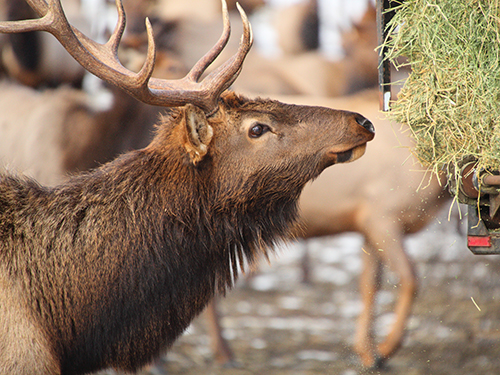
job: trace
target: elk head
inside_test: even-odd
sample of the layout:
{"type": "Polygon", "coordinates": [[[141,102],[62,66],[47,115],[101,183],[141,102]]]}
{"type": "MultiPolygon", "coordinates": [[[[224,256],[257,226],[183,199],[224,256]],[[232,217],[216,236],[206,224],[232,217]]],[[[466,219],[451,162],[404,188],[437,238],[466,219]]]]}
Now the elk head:
{"type": "Polygon", "coordinates": [[[213,182],[214,191],[225,192],[225,202],[219,197],[212,199],[221,205],[225,203],[229,207],[253,194],[257,194],[262,205],[262,195],[256,193],[265,188],[270,196],[276,195],[280,191],[294,189],[292,196],[296,198],[307,181],[316,177],[327,167],[334,164],[354,161],[363,155],[366,147],[366,142],[373,138],[373,124],[359,114],[322,107],[293,105],[266,99],[252,100],[228,91],[221,95],[218,109],[212,116],[208,116],[199,108],[189,104],[180,110],[171,113],[172,119],[164,119],[163,124],[177,123],[176,131],[171,130],[171,126],[160,126],[157,136],[149,148],[160,150],[166,144],[183,144],[186,163],[191,164],[205,179],[213,182]],[[232,200],[227,201],[227,191],[235,192],[232,200]],[[179,137],[178,141],[168,141],[173,136],[179,137]]]}
{"type": "Polygon", "coordinates": [[[207,165],[231,165],[246,173],[239,173],[246,178],[237,178],[227,175],[229,168],[219,168],[218,185],[235,189],[252,185],[248,182],[258,174],[276,169],[283,182],[292,181],[299,191],[308,180],[315,177],[325,168],[332,164],[355,160],[364,153],[366,143],[374,137],[373,125],[359,114],[325,108],[291,105],[264,99],[250,100],[225,91],[236,79],[252,43],[252,31],[244,11],[238,6],[243,22],[243,33],[238,51],[228,60],[201,80],[201,76],[222,51],[230,37],[230,25],[226,2],[222,0],[224,28],[219,41],[205,56],[201,58],[184,78],[177,80],[156,79],[152,77],[155,61],[156,50],[150,22],[146,19],[148,46],[146,61],[138,73],[134,73],[123,66],[118,59],[117,52],[125,27],[125,15],[121,0],[116,0],[119,17],[117,27],[106,44],[95,43],[67,22],[59,0],[26,0],[40,17],[36,19],[6,22],[0,22],[0,32],[10,33],[32,31],[46,31],[54,35],[75,59],[90,72],[104,80],[121,88],[134,97],[148,104],[169,107],[183,107],[175,111],[158,126],[158,134],[149,149],[163,150],[166,144],[172,143],[172,135],[178,136],[175,144],[182,144],[186,159],[192,167],[201,170],[207,165]]]}

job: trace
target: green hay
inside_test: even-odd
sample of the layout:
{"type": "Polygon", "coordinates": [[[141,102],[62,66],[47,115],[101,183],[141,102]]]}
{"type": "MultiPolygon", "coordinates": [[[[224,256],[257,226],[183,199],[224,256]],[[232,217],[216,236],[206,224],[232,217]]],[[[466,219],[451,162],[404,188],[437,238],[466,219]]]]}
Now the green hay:
{"type": "Polygon", "coordinates": [[[385,42],[388,52],[387,58],[399,68],[398,61],[405,57],[412,70],[396,101],[392,103],[388,117],[395,121],[408,124],[415,140],[415,146],[412,151],[421,163],[436,173],[451,166],[457,171],[457,166],[464,157],[471,155],[478,159],[480,167],[496,170],[500,168],[500,17],[499,0],[405,0],[403,5],[396,7],[397,11],[389,26],[391,38],[385,42]]]}

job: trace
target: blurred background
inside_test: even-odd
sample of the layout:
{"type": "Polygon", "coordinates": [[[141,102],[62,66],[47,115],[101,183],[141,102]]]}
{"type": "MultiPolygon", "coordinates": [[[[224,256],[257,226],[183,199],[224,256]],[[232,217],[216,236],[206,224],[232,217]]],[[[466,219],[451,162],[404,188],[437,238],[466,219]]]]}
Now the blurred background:
{"type": "MultiPolygon", "coordinates": [[[[473,256],[466,247],[464,211],[447,198],[445,188],[431,189],[438,184],[411,161],[408,134],[399,124],[392,124],[378,111],[377,84],[377,39],[374,1],[363,0],[241,0],[241,4],[250,17],[256,41],[232,89],[243,94],[275,98],[286,102],[324,105],[363,113],[375,123],[377,134],[371,152],[351,166],[334,166],[327,173],[344,187],[342,192],[331,183],[331,197],[319,203],[334,209],[346,204],[392,223],[403,223],[417,207],[422,231],[402,237],[409,228],[402,224],[383,233],[388,242],[401,237],[401,246],[393,251],[413,264],[419,288],[400,350],[380,369],[365,369],[354,351],[357,320],[364,308],[358,284],[366,262],[364,240],[376,229],[364,228],[333,236],[338,230],[324,230],[321,237],[299,240],[276,250],[276,254],[253,274],[240,279],[235,289],[217,303],[222,335],[232,352],[231,358],[215,356],[207,316],[201,315],[166,355],[139,373],[146,374],[325,374],[355,375],[366,373],[403,374],[500,374],[500,296],[499,259],[495,256],[473,256]],[[433,207],[421,205],[440,195],[445,195],[433,207]]],[[[164,109],[143,105],[85,73],[50,35],[29,33],[17,35],[0,35],[0,167],[32,176],[44,184],[55,184],[65,180],[70,174],[96,167],[123,152],[145,146],[151,138],[153,126],[164,109]]],[[[144,17],[151,18],[159,51],[154,77],[181,78],[217,40],[222,29],[220,0],[124,0],[128,26],[119,51],[122,63],[134,71],[140,70],[146,48],[144,17]]],[[[116,22],[115,2],[103,0],[62,0],[69,21],[94,40],[106,41],[116,22]]],[[[389,332],[395,317],[394,306],[398,302],[401,276],[398,269],[390,269],[381,257],[384,267],[375,304],[374,337],[378,342],[389,332]]],[[[0,0],[0,19],[13,20],[35,17],[22,0],[0,0]]],[[[234,36],[214,66],[235,52],[241,32],[241,22],[234,1],[228,1],[234,36]]],[[[349,221],[349,216],[336,211],[332,217],[317,217],[324,221],[349,221]]],[[[402,79],[407,72],[394,72],[394,80],[402,79]]]]}

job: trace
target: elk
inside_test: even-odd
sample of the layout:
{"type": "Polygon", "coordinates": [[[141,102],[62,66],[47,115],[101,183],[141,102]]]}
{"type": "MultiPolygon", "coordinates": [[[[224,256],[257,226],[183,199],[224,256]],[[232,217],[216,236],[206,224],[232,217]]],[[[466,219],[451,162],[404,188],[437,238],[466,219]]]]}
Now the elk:
{"type": "Polygon", "coordinates": [[[126,22],[122,2],[117,0],[119,23],[106,44],[97,44],[68,23],[58,0],[28,0],[40,18],[0,23],[0,32],[47,31],[54,35],[75,59],[90,72],[148,104],[174,108],[164,115],[150,144],[143,149],[129,152],[91,172],[78,175],[55,187],[43,187],[31,179],[4,172],[0,174],[0,363],[1,374],[83,374],[109,367],[132,371],[152,360],[162,349],[168,348],[217,292],[222,294],[232,286],[245,260],[251,264],[273,244],[290,237],[297,215],[297,202],[303,186],[329,166],[359,159],[374,136],[373,124],[360,114],[322,107],[293,105],[271,100],[245,98],[227,90],[239,73],[252,42],[251,29],[244,12],[240,10],[244,28],[239,50],[227,61],[200,81],[200,77],[225,46],[230,34],[228,15],[223,2],[224,31],[215,46],[180,80],[153,79],[155,47],[150,24],[146,21],[149,45],[146,61],[138,74],[128,70],[119,63],[117,51],[126,22]]]}
{"type": "Polygon", "coordinates": [[[412,262],[405,251],[403,241],[405,234],[418,232],[432,220],[449,197],[444,187],[444,183],[434,176],[427,176],[426,171],[412,156],[409,151],[412,141],[407,129],[377,117],[378,101],[375,90],[354,97],[332,101],[324,101],[320,104],[342,104],[369,114],[377,127],[377,142],[368,151],[366,157],[346,170],[340,166],[334,170],[327,170],[316,180],[304,188],[299,202],[300,217],[305,229],[299,236],[305,239],[348,232],[357,232],[363,235],[364,241],[361,254],[363,263],[359,284],[363,308],[358,320],[353,349],[359,354],[362,364],[367,367],[378,367],[399,349],[403,339],[405,327],[416,294],[417,280],[412,262]],[[375,342],[372,332],[375,315],[374,309],[376,296],[381,287],[382,266],[388,267],[400,279],[392,325],[385,339],[379,345],[375,342]]]}
{"type": "Polygon", "coordinates": [[[143,104],[120,90],[110,86],[113,103],[109,109],[96,111],[90,103],[89,95],[81,90],[66,86],[53,89],[36,90],[5,79],[0,85],[0,161],[6,169],[19,171],[46,185],[55,185],[66,180],[70,174],[88,170],[110,160],[120,154],[130,150],[145,147],[150,141],[154,131],[153,127],[162,112],[162,108],[143,104]]]}
{"type": "MultiPolygon", "coordinates": [[[[246,63],[246,68],[234,86],[235,90],[270,95],[307,95],[329,97],[345,96],[367,88],[371,88],[377,85],[377,71],[378,57],[376,52],[377,42],[375,8],[370,5],[361,20],[353,25],[352,30],[347,30],[342,34],[343,44],[346,55],[342,60],[334,61],[329,60],[317,50],[306,51],[299,53],[291,53],[275,58],[268,58],[254,54],[246,63]]],[[[298,38],[290,38],[291,29],[281,26],[282,33],[280,40],[295,40],[298,38]]],[[[299,46],[292,47],[290,42],[282,47],[290,52],[298,50],[299,46]]],[[[310,8],[299,4],[299,10],[303,12],[310,12],[310,8]]],[[[290,19],[281,17],[283,26],[289,23],[290,19]]],[[[307,18],[307,14],[303,14],[303,18],[307,18]]],[[[294,29],[300,28],[296,24],[294,29]]]]}
{"type": "Polygon", "coordinates": [[[281,7],[272,21],[276,32],[278,45],[281,51],[286,55],[296,55],[319,48],[319,23],[318,4],[317,0],[309,0],[300,2],[281,7]]]}
{"type": "MultiPolygon", "coordinates": [[[[79,86],[84,76],[85,71],[60,45],[54,38],[44,33],[28,32],[26,33],[9,35],[4,41],[0,43],[1,61],[7,74],[25,85],[36,87],[43,85],[56,86],[63,82],[69,83],[75,86],[79,86]]],[[[23,1],[15,0],[0,0],[4,9],[4,17],[8,20],[17,20],[31,18],[36,16],[32,9],[23,1]]],[[[80,6],[79,1],[71,0],[65,0],[66,13],[73,23],[85,31],[88,27],[88,22],[79,14],[80,6]]]]}
{"type": "MultiPolygon", "coordinates": [[[[383,119],[378,112],[378,99],[376,91],[370,90],[348,97],[338,98],[292,97],[296,103],[332,106],[345,106],[370,115],[377,129],[377,140],[367,151],[366,156],[353,165],[336,167],[325,171],[314,181],[306,185],[299,200],[300,218],[301,225],[296,237],[303,239],[340,234],[347,232],[357,232],[363,235],[365,240],[362,253],[363,269],[358,283],[364,307],[358,321],[354,347],[365,367],[378,367],[398,349],[402,342],[406,325],[416,293],[417,281],[411,260],[405,252],[403,244],[404,234],[417,232],[429,223],[449,197],[441,182],[434,178],[428,180],[425,176],[425,169],[415,162],[408,150],[412,142],[407,129],[383,119]],[[381,286],[382,266],[387,266],[399,278],[399,289],[396,301],[394,320],[390,331],[384,341],[377,345],[374,340],[372,329],[375,317],[374,308],[376,296],[381,286]]],[[[212,345],[215,349],[215,357],[229,362],[233,360],[228,343],[223,340],[216,305],[212,303],[209,308],[208,324],[210,328],[212,345]]],[[[307,273],[307,254],[303,265],[307,273]]]]}

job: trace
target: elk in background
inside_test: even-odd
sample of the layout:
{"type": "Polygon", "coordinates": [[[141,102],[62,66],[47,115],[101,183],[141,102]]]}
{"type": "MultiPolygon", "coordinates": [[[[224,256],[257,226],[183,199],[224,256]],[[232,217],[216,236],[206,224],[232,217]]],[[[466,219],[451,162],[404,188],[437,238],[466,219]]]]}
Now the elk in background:
{"type": "Polygon", "coordinates": [[[345,53],[345,57],[337,61],[328,60],[320,51],[310,49],[314,44],[314,39],[310,36],[304,38],[299,36],[304,28],[304,23],[311,23],[312,16],[318,8],[314,0],[304,4],[296,4],[290,8],[303,16],[285,17],[290,10],[284,10],[284,15],[278,18],[278,26],[280,45],[285,54],[275,58],[269,58],[255,54],[248,59],[245,70],[235,85],[236,90],[268,95],[306,95],[332,97],[348,95],[360,90],[376,86],[378,79],[377,71],[378,59],[376,50],[377,44],[375,8],[370,4],[362,18],[353,24],[352,29],[343,31],[343,45],[345,53]],[[304,42],[298,44],[299,39],[304,42]]]}
{"type": "MultiPolygon", "coordinates": [[[[162,107],[146,105],[113,86],[90,94],[76,87],[75,82],[72,78],[64,75],[58,77],[59,84],[53,88],[46,88],[54,85],[55,81],[45,74],[37,74],[36,89],[15,82],[35,82],[29,79],[33,75],[14,75],[0,81],[0,117],[1,121],[0,154],[0,162],[8,168],[20,171],[34,178],[43,184],[52,185],[63,182],[73,173],[88,170],[112,159],[121,153],[146,146],[152,138],[154,125],[163,111],[162,107]]],[[[152,26],[160,40],[156,56],[154,72],[155,77],[170,79],[180,78],[188,72],[185,66],[176,57],[167,42],[173,26],[156,21],[152,26]]],[[[121,46],[119,53],[121,61],[132,70],[139,70],[145,55],[144,45],[148,43],[143,29],[136,25],[128,28],[125,46],[121,46]]],[[[73,62],[83,69],[52,36],[46,33],[36,31],[30,33],[38,36],[30,47],[45,53],[41,36],[49,36],[73,62]]],[[[141,14],[136,6],[133,10],[134,20],[141,14]]],[[[53,66],[50,76],[57,77],[56,66],[53,66]]],[[[16,1],[17,7],[28,6],[25,2],[16,1]]],[[[29,33],[8,35],[11,36],[31,34],[29,33]]],[[[33,14],[32,8],[26,16],[33,14]]],[[[19,47],[17,51],[27,52],[19,47]]]]}
{"type": "MultiPolygon", "coordinates": [[[[327,170],[312,182],[306,185],[299,200],[301,227],[297,234],[298,238],[306,239],[350,232],[357,232],[363,235],[365,240],[362,253],[363,268],[359,283],[363,306],[363,310],[358,321],[354,347],[364,366],[375,368],[381,366],[402,344],[406,325],[416,293],[417,281],[412,263],[405,251],[403,241],[405,234],[414,233],[422,229],[433,219],[448,197],[444,188],[436,178],[427,176],[424,168],[419,165],[410,154],[411,139],[406,128],[382,119],[378,109],[378,92],[369,90],[345,98],[282,97],[281,100],[291,100],[303,104],[353,108],[351,109],[369,114],[378,130],[376,140],[367,151],[367,156],[353,165],[341,166],[327,170]],[[383,267],[388,267],[399,279],[399,288],[396,300],[394,320],[390,331],[384,341],[377,345],[374,340],[373,331],[375,298],[380,288],[383,267]]],[[[209,325],[213,347],[219,347],[216,358],[227,358],[232,361],[231,352],[222,350],[219,315],[215,305],[210,307],[209,325]]],[[[305,272],[308,273],[307,249],[304,261],[305,272]]]]}
{"type": "Polygon", "coordinates": [[[277,43],[281,53],[287,56],[291,56],[315,50],[320,47],[319,35],[320,31],[320,27],[319,12],[317,0],[309,0],[286,6],[282,6],[277,10],[272,22],[277,35],[277,43]]]}
{"type": "MultiPolygon", "coordinates": [[[[25,32],[27,33],[13,34],[4,36],[0,45],[1,63],[6,74],[27,86],[36,87],[41,85],[54,87],[65,83],[80,87],[85,71],[60,45],[50,34],[35,32],[25,32]]],[[[36,14],[25,1],[15,0],[0,0],[2,12],[0,16],[2,20],[18,20],[34,18],[36,14]]],[[[73,24],[87,33],[90,29],[87,20],[80,14],[80,0],[65,0],[64,4],[68,17],[73,24]]]]}
{"type": "Polygon", "coordinates": [[[41,19],[0,23],[0,32],[49,31],[89,71],[148,104],[177,107],[163,118],[151,143],[144,149],[127,153],[90,173],[75,176],[67,182],[52,188],[44,188],[32,180],[5,173],[0,174],[0,337],[0,369],[5,374],[83,374],[111,366],[131,372],[151,360],[163,347],[169,347],[216,293],[223,293],[231,286],[245,260],[251,264],[275,242],[287,238],[297,214],[297,200],[304,185],[330,165],[355,160],[364,153],[366,143],[373,138],[373,125],[359,114],[325,108],[290,105],[270,100],[250,100],[226,91],[239,74],[243,61],[251,46],[251,30],[243,12],[244,30],[238,53],[198,83],[199,78],[224,47],[229,36],[229,20],[225,11],[223,34],[217,43],[184,78],[176,81],[152,78],[155,50],[151,27],[147,22],[149,46],[147,59],[139,73],[132,73],[119,63],[117,52],[125,21],[122,4],[118,0],[119,24],[105,45],[94,43],[69,24],[56,0],[29,0],[41,19]]]}
{"type": "Polygon", "coordinates": [[[300,199],[300,215],[305,229],[299,236],[304,239],[350,232],[357,232],[363,235],[365,241],[362,249],[363,269],[359,281],[363,310],[359,318],[353,347],[360,356],[363,366],[378,367],[399,348],[403,340],[405,327],[416,294],[417,282],[413,265],[404,248],[404,236],[421,230],[432,220],[449,197],[441,182],[434,176],[429,176],[426,171],[408,152],[413,143],[407,128],[381,119],[382,114],[378,113],[378,99],[376,90],[351,97],[327,100],[296,100],[302,104],[333,105],[344,105],[370,115],[377,129],[377,140],[367,152],[367,156],[346,170],[342,167],[326,171],[316,180],[305,187],[300,199]],[[398,278],[398,289],[392,326],[384,340],[377,345],[372,332],[375,315],[374,306],[376,297],[381,285],[382,267],[388,267],[398,278]]]}
{"type": "Polygon", "coordinates": [[[0,83],[0,163],[10,170],[17,170],[34,178],[44,185],[55,185],[64,181],[72,174],[93,168],[124,152],[147,146],[153,134],[153,125],[159,118],[163,108],[144,105],[118,89],[111,88],[113,105],[107,110],[96,110],[90,103],[89,95],[83,91],[69,87],[64,87],[40,91],[12,82],[5,81],[0,83]]]}

